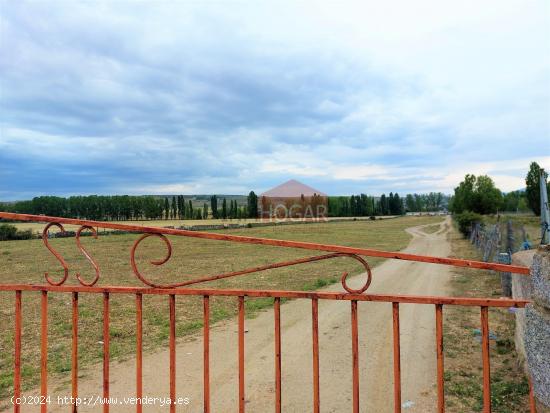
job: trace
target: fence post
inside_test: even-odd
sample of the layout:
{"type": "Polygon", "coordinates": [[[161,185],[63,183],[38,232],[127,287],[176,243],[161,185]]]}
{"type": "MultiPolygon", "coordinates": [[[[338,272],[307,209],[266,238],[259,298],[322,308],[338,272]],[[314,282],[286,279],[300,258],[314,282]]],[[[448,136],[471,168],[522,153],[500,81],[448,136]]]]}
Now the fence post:
{"type": "MultiPolygon", "coordinates": [[[[503,296],[508,297],[512,297],[512,280],[510,272],[500,272],[501,279],[501,283],[502,291],[503,296]]],[[[498,253],[498,262],[504,264],[511,264],[511,255],[508,252],[504,253],[498,253]]]]}
{"type": "Polygon", "coordinates": [[[516,246],[514,232],[512,220],[508,220],[507,225],[507,239],[506,250],[510,255],[513,254],[516,250],[516,246]]]}
{"type": "Polygon", "coordinates": [[[523,338],[525,346],[527,362],[532,380],[535,399],[536,399],[538,412],[550,412],[550,295],[550,246],[540,246],[534,256],[531,271],[532,303],[527,306],[525,312],[525,327],[523,338]]]}

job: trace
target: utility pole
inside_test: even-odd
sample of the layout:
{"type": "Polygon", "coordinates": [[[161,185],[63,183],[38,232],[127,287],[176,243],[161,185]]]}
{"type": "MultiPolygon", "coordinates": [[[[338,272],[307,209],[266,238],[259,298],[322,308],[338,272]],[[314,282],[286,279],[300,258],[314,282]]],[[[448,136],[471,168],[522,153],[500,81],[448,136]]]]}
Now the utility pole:
{"type": "Polygon", "coordinates": [[[546,178],[546,174],[541,167],[540,174],[540,191],[541,213],[541,244],[550,244],[550,213],[548,199],[546,178]]]}

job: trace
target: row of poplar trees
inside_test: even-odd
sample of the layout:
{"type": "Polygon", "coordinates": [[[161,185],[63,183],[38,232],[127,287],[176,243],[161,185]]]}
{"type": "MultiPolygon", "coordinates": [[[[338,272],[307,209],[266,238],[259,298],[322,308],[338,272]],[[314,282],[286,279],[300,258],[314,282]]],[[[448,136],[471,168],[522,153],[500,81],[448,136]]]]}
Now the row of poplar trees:
{"type": "Polygon", "coordinates": [[[211,215],[213,219],[231,219],[254,218],[258,218],[258,205],[257,207],[258,198],[256,194],[252,190],[247,197],[247,206],[239,206],[236,199],[234,200],[229,199],[229,205],[228,207],[226,198],[223,198],[221,202],[221,207],[218,207],[218,198],[215,194],[211,196],[210,201],[211,215]]]}
{"type": "Polygon", "coordinates": [[[387,197],[384,193],[378,198],[364,194],[347,196],[332,197],[328,197],[328,206],[329,216],[334,217],[357,216],[392,215],[400,215],[405,213],[402,200],[397,193],[390,193],[387,197]]]}
{"type": "Polygon", "coordinates": [[[246,206],[238,205],[238,200],[222,198],[219,208],[217,195],[212,196],[210,200],[210,206],[205,202],[200,206],[194,205],[191,199],[187,199],[182,195],[169,197],[137,196],[124,195],[120,196],[73,196],[69,197],[45,196],[36,197],[31,200],[4,203],[0,203],[0,211],[40,215],[96,220],[118,220],[116,221],[150,219],[198,219],[217,218],[228,219],[253,218],[258,216],[257,197],[253,191],[249,193],[246,206]]]}

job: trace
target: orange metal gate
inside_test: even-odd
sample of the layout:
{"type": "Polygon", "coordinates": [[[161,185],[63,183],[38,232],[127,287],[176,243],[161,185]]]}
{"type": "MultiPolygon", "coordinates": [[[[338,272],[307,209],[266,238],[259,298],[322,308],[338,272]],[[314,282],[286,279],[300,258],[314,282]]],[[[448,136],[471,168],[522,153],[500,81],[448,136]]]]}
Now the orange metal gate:
{"type": "MultiPolygon", "coordinates": [[[[437,388],[438,412],[444,412],[443,306],[451,305],[479,307],[482,341],[483,379],[483,412],[491,412],[489,334],[488,307],[524,307],[528,302],[524,300],[380,294],[365,294],[371,280],[371,272],[368,263],[360,256],[373,256],[510,272],[527,275],[530,271],[527,267],[448,258],[421,256],[411,254],[329,245],[170,229],[126,225],[103,222],[0,212],[0,218],[47,223],[42,236],[43,242],[65,269],[62,279],[56,282],[46,274],[48,285],[0,284],[0,291],[13,291],[15,296],[14,383],[14,412],[20,412],[21,382],[21,338],[23,293],[41,292],[41,396],[46,398],[48,393],[47,378],[48,292],[68,293],[72,294],[72,397],[76,400],[78,396],[78,302],[80,294],[103,294],[103,398],[109,400],[109,310],[109,302],[111,294],[130,294],[135,296],[136,310],[136,383],[135,394],[139,401],[143,396],[142,369],[142,296],[150,294],[167,295],[169,304],[170,412],[176,412],[176,297],[182,295],[203,297],[203,314],[204,412],[210,412],[210,358],[209,354],[210,312],[210,296],[231,296],[236,298],[238,310],[238,376],[239,412],[245,412],[245,335],[244,322],[246,297],[273,297],[274,307],[275,412],[281,412],[281,334],[280,311],[281,298],[310,300],[312,317],[313,407],[315,413],[320,413],[318,309],[318,300],[341,300],[350,302],[352,358],[353,413],[359,413],[359,387],[358,302],[368,301],[392,303],[393,335],[394,411],[401,412],[401,387],[399,307],[401,303],[434,305],[436,327],[437,388]],[[305,249],[331,252],[329,254],[278,263],[166,285],[156,284],[146,279],[139,271],[135,258],[136,249],[142,240],[150,236],[158,236],[167,246],[167,255],[163,260],[151,262],[156,265],[162,265],[170,259],[172,249],[169,239],[164,235],[172,235],[305,249]],[[347,273],[343,274],[341,282],[346,292],[316,292],[238,289],[191,289],[182,287],[202,282],[247,274],[254,272],[338,257],[352,257],[365,267],[367,280],[361,289],[352,289],[346,283],[347,273]],[[144,233],[131,248],[131,263],[134,273],[148,287],[95,286],[100,277],[100,270],[94,259],[80,244],[81,231],[88,230],[97,237],[96,228],[107,228],[144,233]],[[64,259],[48,242],[48,230],[53,225],[64,231],[63,224],[81,225],[75,235],[78,247],[94,267],[96,275],[92,282],[87,283],[77,275],[80,286],[63,286],[68,277],[68,266],[64,259]]],[[[103,412],[109,412],[110,404],[104,403],[103,412]]],[[[47,412],[47,404],[41,404],[41,412],[47,412]]],[[[136,412],[142,412],[142,405],[138,402],[136,412]]],[[[72,412],[78,411],[76,403],[72,405],[72,412]]]]}

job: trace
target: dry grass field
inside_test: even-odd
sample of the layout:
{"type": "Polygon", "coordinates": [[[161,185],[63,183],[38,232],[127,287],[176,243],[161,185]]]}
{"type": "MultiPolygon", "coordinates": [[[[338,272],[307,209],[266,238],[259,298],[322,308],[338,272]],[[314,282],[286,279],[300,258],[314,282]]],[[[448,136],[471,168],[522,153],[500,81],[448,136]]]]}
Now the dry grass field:
{"type": "MultiPolygon", "coordinates": [[[[164,257],[164,244],[156,238],[145,239],[137,253],[139,267],[153,280],[171,282],[316,254],[301,250],[178,237],[171,237],[174,257],[162,267],[149,266],[148,260],[164,257]]],[[[338,222],[319,224],[256,228],[232,230],[231,234],[316,242],[392,250],[399,250],[408,244],[410,237],[403,229],[413,226],[440,222],[443,217],[404,217],[389,220],[338,222]]],[[[252,274],[200,285],[222,288],[286,289],[293,290],[315,289],[338,281],[342,272],[358,273],[362,269],[352,259],[341,258],[252,274]]],[[[24,283],[45,284],[44,272],[49,271],[52,278],[62,273],[61,267],[38,239],[17,241],[0,242],[0,283],[24,283]]],[[[83,239],[83,244],[97,260],[103,270],[99,285],[142,286],[132,272],[129,261],[130,249],[138,235],[100,235],[98,241],[88,237],[83,239]]],[[[71,295],[66,293],[49,293],[49,373],[64,387],[68,381],[70,368],[71,322],[71,295]]],[[[102,294],[79,294],[79,363],[83,369],[102,359],[102,294]]],[[[32,388],[39,383],[40,293],[23,293],[23,335],[22,358],[23,388],[32,388]]],[[[135,300],[133,296],[113,294],[111,298],[111,357],[115,360],[133,357],[135,346],[135,300]]],[[[0,398],[5,398],[12,393],[13,353],[14,293],[0,293],[0,398]]],[[[169,343],[168,296],[144,296],[144,348],[149,351],[169,343]]],[[[202,326],[202,301],[198,298],[178,296],[176,309],[177,325],[177,336],[182,337],[202,326]]],[[[52,239],[52,245],[60,251],[70,265],[69,284],[76,284],[75,272],[81,272],[88,280],[94,272],[76,247],[74,238],[52,239]]],[[[211,316],[214,321],[232,316],[237,311],[236,299],[211,298],[211,316]]],[[[251,299],[246,302],[248,315],[253,316],[254,312],[271,305],[272,299],[251,299]]],[[[370,266],[376,266],[382,260],[369,257],[370,266]]]]}
{"type": "MultiPolygon", "coordinates": [[[[120,224],[134,225],[154,227],[172,227],[177,228],[181,226],[210,225],[219,225],[242,224],[264,222],[260,219],[218,219],[196,220],[185,220],[170,219],[166,220],[111,221],[109,222],[120,224]]],[[[44,223],[28,222],[19,222],[13,223],[17,228],[19,230],[30,230],[34,233],[41,233],[44,227],[44,223]]],[[[63,225],[67,231],[76,231],[79,227],[75,225],[63,225]]],[[[377,216],[376,220],[395,218],[392,216],[377,216]]],[[[356,220],[360,221],[369,220],[369,217],[357,217],[356,220]]],[[[341,219],[343,218],[332,218],[332,217],[327,220],[332,221],[341,219]]],[[[109,232],[109,229],[101,229],[100,232],[109,232]]],[[[350,217],[346,217],[347,220],[352,220],[355,218],[350,217]]]]}
{"type": "MultiPolygon", "coordinates": [[[[215,225],[236,223],[241,224],[251,222],[259,222],[259,219],[251,219],[231,220],[227,219],[225,220],[219,219],[197,220],[175,220],[169,219],[167,220],[149,220],[127,221],[111,221],[115,223],[133,225],[159,227],[164,227],[171,226],[176,228],[180,226],[205,225],[215,225]]],[[[38,233],[42,231],[44,227],[44,223],[24,222],[14,224],[18,229],[23,230],[29,229],[35,233],[38,233]]],[[[79,227],[75,225],[64,225],[66,230],[76,231],[79,227]]],[[[109,229],[104,230],[109,232],[109,229]]]]}
{"type": "MultiPolygon", "coordinates": [[[[445,389],[447,412],[482,411],[482,361],[480,337],[480,309],[454,306],[447,306],[444,310],[445,389]]],[[[514,315],[504,309],[489,309],[489,328],[495,339],[490,339],[491,353],[491,376],[492,406],[494,412],[528,412],[528,384],[523,371],[519,368],[513,340],[515,328],[514,315]]],[[[500,276],[492,271],[472,270],[454,267],[451,287],[454,295],[460,296],[491,297],[497,298],[501,296],[500,276]]],[[[480,254],[469,242],[461,236],[457,229],[453,228],[449,235],[454,256],[469,259],[480,259],[480,254]]]]}

